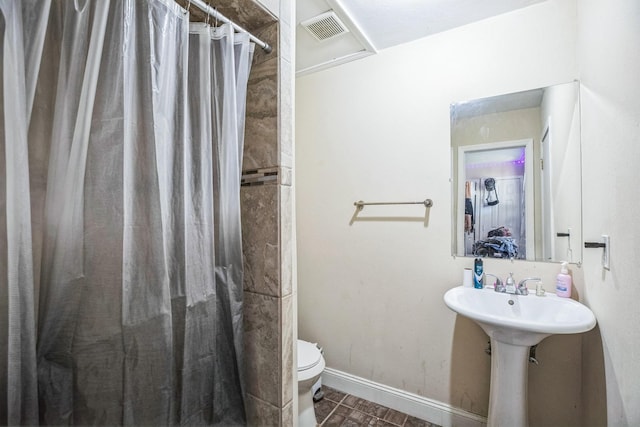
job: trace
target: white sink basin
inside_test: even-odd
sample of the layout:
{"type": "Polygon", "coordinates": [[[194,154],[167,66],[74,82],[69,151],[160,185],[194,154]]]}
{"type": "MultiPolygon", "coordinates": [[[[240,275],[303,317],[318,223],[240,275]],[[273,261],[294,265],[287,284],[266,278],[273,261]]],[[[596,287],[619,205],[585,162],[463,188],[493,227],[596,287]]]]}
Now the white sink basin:
{"type": "Polygon", "coordinates": [[[539,297],[534,294],[523,296],[495,292],[492,288],[478,289],[466,287],[455,287],[446,292],[444,298],[446,305],[452,310],[475,321],[491,337],[491,377],[487,426],[493,427],[505,426],[512,427],[528,427],[527,398],[527,382],[529,347],[537,344],[546,337],[553,334],[568,334],[585,332],[593,328],[596,323],[595,316],[589,308],[572,299],[557,297],[554,293],[539,297]]]}
{"type": "Polygon", "coordinates": [[[502,335],[498,339],[515,344],[530,345],[536,344],[545,337],[552,334],[568,334],[585,332],[593,328],[596,323],[595,316],[589,308],[578,302],[569,298],[558,297],[554,294],[546,294],[540,297],[530,293],[526,296],[501,293],[496,292],[491,288],[478,289],[460,286],[447,291],[444,296],[445,304],[452,310],[477,322],[492,337],[497,334],[502,335]],[[515,340],[519,341],[525,339],[525,343],[511,342],[515,340]]]}

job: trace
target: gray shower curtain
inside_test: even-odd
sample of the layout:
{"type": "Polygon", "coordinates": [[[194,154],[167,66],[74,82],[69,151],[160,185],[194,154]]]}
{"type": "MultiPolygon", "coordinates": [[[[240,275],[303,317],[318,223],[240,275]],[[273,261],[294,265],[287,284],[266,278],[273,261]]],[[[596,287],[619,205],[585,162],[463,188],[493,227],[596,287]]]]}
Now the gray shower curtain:
{"type": "Polygon", "coordinates": [[[244,424],[242,338],[242,258],[239,197],[246,90],[253,48],[247,37],[235,34],[228,25],[215,29],[189,22],[187,13],[170,0],[0,0],[0,54],[2,79],[0,137],[0,346],[0,388],[0,424],[195,425],[237,425],[244,424]]]}

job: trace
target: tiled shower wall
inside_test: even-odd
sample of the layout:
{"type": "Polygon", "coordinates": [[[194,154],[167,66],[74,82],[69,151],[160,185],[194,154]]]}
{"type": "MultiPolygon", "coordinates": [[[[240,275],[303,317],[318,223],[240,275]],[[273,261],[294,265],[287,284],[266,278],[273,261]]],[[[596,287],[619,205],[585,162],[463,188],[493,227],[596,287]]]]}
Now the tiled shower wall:
{"type": "Polygon", "coordinates": [[[245,342],[249,425],[291,426],[294,421],[294,295],[292,287],[292,190],[291,183],[293,124],[293,103],[292,99],[293,73],[290,30],[292,21],[291,0],[281,0],[279,20],[256,31],[256,35],[274,46],[274,51],[267,55],[261,49],[256,52],[249,82],[243,170],[243,185],[241,191],[243,238],[243,248],[245,263],[245,342]]]}
{"type": "MultiPolygon", "coordinates": [[[[274,47],[269,55],[257,46],[248,87],[241,199],[244,264],[244,288],[245,358],[249,425],[289,426],[294,424],[294,408],[295,372],[293,368],[295,319],[292,269],[293,265],[292,183],[293,107],[293,41],[294,0],[263,0],[264,6],[253,0],[208,0],[220,12],[274,47]]],[[[189,0],[177,0],[187,4],[189,0]]]]}

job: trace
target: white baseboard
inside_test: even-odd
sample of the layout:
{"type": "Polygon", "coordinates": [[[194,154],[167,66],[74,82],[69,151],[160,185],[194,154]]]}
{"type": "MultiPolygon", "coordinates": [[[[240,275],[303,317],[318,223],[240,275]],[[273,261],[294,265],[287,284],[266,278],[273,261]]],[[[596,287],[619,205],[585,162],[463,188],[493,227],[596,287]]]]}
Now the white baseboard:
{"type": "Polygon", "coordinates": [[[330,368],[325,368],[322,377],[322,384],[370,401],[419,418],[443,427],[486,427],[487,418],[461,410],[450,405],[378,383],[330,368]]]}

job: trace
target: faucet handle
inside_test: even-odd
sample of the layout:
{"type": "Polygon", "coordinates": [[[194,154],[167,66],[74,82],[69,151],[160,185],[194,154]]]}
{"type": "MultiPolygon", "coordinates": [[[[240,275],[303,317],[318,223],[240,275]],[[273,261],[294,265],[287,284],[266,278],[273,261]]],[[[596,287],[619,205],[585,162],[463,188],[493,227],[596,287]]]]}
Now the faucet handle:
{"type": "Polygon", "coordinates": [[[542,280],[541,278],[535,277],[529,277],[531,278],[526,278],[521,280],[518,284],[517,289],[517,293],[521,295],[528,295],[528,289],[526,285],[527,280],[528,281],[536,281],[541,282],[542,280]]]}
{"type": "Polygon", "coordinates": [[[495,278],[496,279],[494,283],[494,291],[497,292],[505,292],[505,287],[501,279],[497,276],[493,274],[489,273],[485,273],[485,276],[490,276],[495,278]]]}

